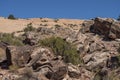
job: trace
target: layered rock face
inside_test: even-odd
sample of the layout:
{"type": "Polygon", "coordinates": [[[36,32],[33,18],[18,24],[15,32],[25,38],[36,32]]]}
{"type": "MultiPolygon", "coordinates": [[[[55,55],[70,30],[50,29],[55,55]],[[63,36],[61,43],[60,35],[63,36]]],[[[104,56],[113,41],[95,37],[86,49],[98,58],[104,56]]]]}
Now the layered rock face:
{"type": "MultiPolygon", "coordinates": [[[[73,25],[72,23],[68,25],[69,27],[56,26],[50,27],[41,27],[37,28],[33,31],[29,31],[25,32],[25,31],[16,32],[12,34],[13,38],[13,42],[17,37],[24,45],[20,46],[13,45],[8,42],[5,42],[2,36],[0,36],[0,79],[3,80],[119,80],[120,78],[120,74],[119,76],[120,70],[120,55],[119,57],[120,49],[120,40],[119,42],[120,34],[120,22],[110,18],[96,18],[92,20],[85,20],[82,25],[78,26],[78,22],[77,25],[73,25]],[[79,55],[80,60],[78,64],[67,63],[67,60],[76,60],[79,55]],[[62,39],[63,42],[59,42],[55,40],[51,39],[52,41],[48,40],[48,39],[52,37],[61,37],[58,39],[62,39]],[[47,46],[40,44],[41,39],[42,40],[46,40],[45,43],[49,44],[46,42],[48,41],[53,43],[47,46]],[[65,49],[69,50],[71,45],[74,46],[74,47],[76,51],[65,51],[65,49]],[[76,58],[75,54],[71,54],[71,52],[77,52],[77,56],[76,58]],[[78,30],[75,30],[76,26],[79,27],[78,30]],[[68,44],[69,43],[67,47],[64,45],[68,44]],[[64,52],[62,52],[58,50],[62,50],[64,52]],[[62,54],[63,55],[58,55],[58,54],[62,54]],[[66,61],[64,61],[65,59],[66,57],[66,61]],[[67,43],[62,44],[65,42],[67,43]]],[[[6,38],[9,39],[9,37],[6,38]]]]}
{"type": "Polygon", "coordinates": [[[119,36],[120,32],[120,22],[114,20],[110,18],[105,19],[99,18],[95,18],[94,23],[92,26],[93,30],[93,32],[100,34],[102,34],[107,38],[113,39],[120,38],[120,34],[119,36]]]}

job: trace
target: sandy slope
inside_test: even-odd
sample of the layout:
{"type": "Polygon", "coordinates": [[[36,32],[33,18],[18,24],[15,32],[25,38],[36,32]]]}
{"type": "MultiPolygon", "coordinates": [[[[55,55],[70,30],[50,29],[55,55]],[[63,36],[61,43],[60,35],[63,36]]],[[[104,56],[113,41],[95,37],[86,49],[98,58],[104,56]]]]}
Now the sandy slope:
{"type": "Polygon", "coordinates": [[[12,20],[3,18],[4,17],[0,17],[0,32],[9,33],[10,33],[22,30],[28,25],[26,24],[32,23],[33,25],[33,27],[39,28],[37,27],[42,27],[47,24],[48,25],[44,27],[52,27],[57,24],[58,25],[60,25],[64,27],[69,27],[69,24],[73,24],[77,25],[77,26],[73,28],[79,29],[84,20],[69,19],[60,19],[56,22],[55,23],[55,19],[43,18],[42,19],[38,18],[23,19],[12,20]]]}

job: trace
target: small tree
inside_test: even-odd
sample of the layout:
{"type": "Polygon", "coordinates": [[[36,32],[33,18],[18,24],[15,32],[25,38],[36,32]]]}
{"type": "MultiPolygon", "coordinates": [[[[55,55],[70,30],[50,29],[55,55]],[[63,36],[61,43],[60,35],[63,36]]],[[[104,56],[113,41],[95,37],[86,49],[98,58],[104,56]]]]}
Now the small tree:
{"type": "Polygon", "coordinates": [[[15,16],[11,14],[8,16],[8,19],[13,19],[13,20],[17,18],[13,17],[15,16]]]}

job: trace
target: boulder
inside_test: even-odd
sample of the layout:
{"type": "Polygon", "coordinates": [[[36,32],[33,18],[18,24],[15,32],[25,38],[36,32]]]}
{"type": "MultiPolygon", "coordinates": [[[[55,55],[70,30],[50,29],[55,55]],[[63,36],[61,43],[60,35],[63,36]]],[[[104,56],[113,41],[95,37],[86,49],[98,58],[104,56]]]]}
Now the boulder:
{"type": "Polygon", "coordinates": [[[110,18],[95,18],[94,21],[94,23],[91,27],[92,30],[91,31],[95,33],[104,35],[106,38],[113,39],[120,38],[120,34],[119,36],[120,32],[120,22],[114,20],[110,18]]]}
{"type": "Polygon", "coordinates": [[[8,44],[4,43],[5,42],[0,42],[0,63],[7,59],[6,56],[6,49],[8,44]]]}
{"type": "Polygon", "coordinates": [[[85,55],[83,58],[84,62],[85,62],[87,67],[89,68],[87,69],[92,69],[101,64],[102,62],[102,65],[106,65],[106,63],[109,58],[110,54],[107,52],[93,52],[95,53],[85,55]]]}
{"type": "Polygon", "coordinates": [[[10,64],[15,65],[19,67],[24,67],[26,65],[30,58],[31,51],[33,47],[29,46],[8,46],[7,55],[7,60],[10,64]]]}
{"type": "Polygon", "coordinates": [[[52,71],[53,71],[51,67],[52,67],[51,61],[54,57],[53,52],[52,54],[52,50],[51,52],[49,48],[38,47],[35,47],[32,52],[30,56],[30,58],[29,62],[25,65],[29,67],[32,66],[35,71],[39,71],[43,69],[41,68],[47,68],[52,71]]]}
{"type": "Polygon", "coordinates": [[[38,35],[34,32],[27,32],[23,35],[25,36],[25,40],[23,40],[23,43],[26,44],[33,45],[37,44],[37,43],[39,39],[38,35]]]}
{"type": "Polygon", "coordinates": [[[87,20],[83,22],[82,27],[80,30],[81,33],[91,32],[90,31],[91,28],[90,28],[94,23],[94,21],[92,20],[87,20]]]}
{"type": "Polygon", "coordinates": [[[59,67],[59,68],[56,72],[52,73],[52,76],[50,80],[63,80],[64,78],[67,74],[67,67],[65,66],[61,66],[63,67],[59,67]]]}
{"type": "Polygon", "coordinates": [[[69,64],[68,67],[68,73],[69,77],[79,79],[80,77],[80,72],[79,67],[75,66],[71,64],[69,64]]]}

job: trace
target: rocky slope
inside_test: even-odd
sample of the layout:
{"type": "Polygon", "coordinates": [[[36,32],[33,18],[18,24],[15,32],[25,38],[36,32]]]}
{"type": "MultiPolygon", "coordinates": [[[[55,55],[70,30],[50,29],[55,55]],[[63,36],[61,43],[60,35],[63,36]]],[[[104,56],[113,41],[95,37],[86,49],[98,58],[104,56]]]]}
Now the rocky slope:
{"type": "Polygon", "coordinates": [[[0,18],[0,33],[1,31],[0,38],[0,68],[1,66],[0,73],[0,79],[3,80],[120,80],[120,26],[120,22],[110,18],[97,18],[90,20],[78,20],[56,19],[49,19],[45,18],[27,19],[9,20],[9,19],[0,18]],[[8,33],[10,34],[5,34],[8,33]]]}

